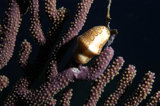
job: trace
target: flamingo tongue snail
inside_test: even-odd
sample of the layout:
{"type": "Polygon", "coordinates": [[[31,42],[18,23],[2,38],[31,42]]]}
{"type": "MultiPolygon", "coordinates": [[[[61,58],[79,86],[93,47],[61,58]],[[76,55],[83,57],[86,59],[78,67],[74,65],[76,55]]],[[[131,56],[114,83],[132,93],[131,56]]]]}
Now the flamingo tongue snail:
{"type": "Polygon", "coordinates": [[[78,37],[76,47],[75,47],[73,55],[74,57],[75,62],[79,64],[85,64],[89,62],[93,57],[100,54],[102,49],[106,43],[106,46],[108,46],[112,43],[114,38],[117,33],[118,33],[116,29],[113,29],[113,30],[109,28],[109,24],[111,20],[109,13],[111,4],[111,0],[109,0],[108,6],[106,19],[105,21],[105,25],[100,26],[96,26],[90,29],[84,33],[80,36],[78,37]]]}

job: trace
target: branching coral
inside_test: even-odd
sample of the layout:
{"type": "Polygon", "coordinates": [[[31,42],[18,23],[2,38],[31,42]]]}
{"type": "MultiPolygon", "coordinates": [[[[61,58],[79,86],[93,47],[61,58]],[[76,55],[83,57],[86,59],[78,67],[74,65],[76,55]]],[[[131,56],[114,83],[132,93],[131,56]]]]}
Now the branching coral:
{"type": "MultiPolygon", "coordinates": [[[[56,0],[44,0],[45,5],[44,5],[46,14],[48,17],[50,23],[50,27],[47,33],[43,33],[39,12],[39,0],[21,0],[23,1],[15,0],[9,0],[9,6],[5,14],[6,14],[2,24],[0,26],[0,69],[6,66],[13,54],[17,33],[21,22],[21,18],[27,13],[30,13],[30,29],[31,35],[34,40],[39,47],[39,49],[35,58],[34,62],[30,62],[30,55],[32,51],[32,47],[31,43],[25,40],[21,43],[21,47],[18,60],[19,61],[19,65],[24,72],[24,76],[22,76],[16,84],[12,91],[8,96],[4,102],[4,105],[8,106],[12,105],[16,106],[21,105],[26,105],[37,106],[41,105],[52,106],[56,105],[56,99],[55,95],[67,87],[67,91],[63,93],[63,96],[60,104],[64,106],[69,106],[72,95],[72,87],[68,85],[78,82],[76,80],[92,81],[94,82],[89,96],[84,105],[89,106],[95,106],[100,98],[104,88],[119,72],[124,63],[124,59],[119,56],[110,64],[112,60],[114,55],[114,51],[111,45],[118,31],[114,29],[110,29],[109,24],[111,20],[109,12],[110,10],[111,0],[109,0],[107,14],[105,22],[103,26],[94,27],[94,28],[83,34],[81,36],[77,41],[77,45],[73,51],[73,55],[65,67],[61,67],[60,64],[63,60],[62,58],[69,48],[69,47],[72,42],[78,35],[80,31],[84,25],[87,18],[87,15],[94,0],[82,0],[78,3],[76,12],[75,12],[73,21],[70,22],[68,29],[62,30],[66,20],[68,19],[68,10],[63,7],[57,10],[56,4],[56,0]],[[40,84],[35,87],[35,82],[40,79],[42,74],[46,77],[42,84],[40,84]],[[77,61],[77,60],[80,56],[80,60],[85,60],[85,63],[77,61]],[[95,55],[99,55],[93,59],[92,59],[95,55]],[[87,62],[85,58],[89,58],[87,62]],[[74,57],[76,53],[77,57],[74,57]],[[93,60],[88,63],[91,59],[93,60]]],[[[117,88],[114,93],[109,96],[104,103],[105,106],[118,104],[120,99],[132,82],[136,72],[134,65],[129,65],[126,69],[122,75],[121,79],[118,84],[117,88]]],[[[154,73],[150,72],[145,74],[144,78],[134,93],[124,103],[124,105],[139,105],[144,98],[150,93],[155,77],[154,73]]],[[[2,75],[0,78],[0,91],[8,85],[8,79],[2,75]]],[[[159,102],[159,92],[157,92],[150,100],[147,105],[155,104],[159,102]]]]}

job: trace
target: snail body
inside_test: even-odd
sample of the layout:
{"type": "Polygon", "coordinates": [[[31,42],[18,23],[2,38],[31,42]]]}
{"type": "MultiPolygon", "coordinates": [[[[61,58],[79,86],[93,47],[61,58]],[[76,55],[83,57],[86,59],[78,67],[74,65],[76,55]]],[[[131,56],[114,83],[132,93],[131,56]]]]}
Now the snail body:
{"type": "Polygon", "coordinates": [[[110,35],[110,30],[105,26],[96,26],[90,29],[86,32],[80,36],[79,36],[77,40],[77,44],[74,51],[74,60],[79,64],[85,64],[89,62],[93,57],[100,54],[103,47],[109,39],[110,35]]]}

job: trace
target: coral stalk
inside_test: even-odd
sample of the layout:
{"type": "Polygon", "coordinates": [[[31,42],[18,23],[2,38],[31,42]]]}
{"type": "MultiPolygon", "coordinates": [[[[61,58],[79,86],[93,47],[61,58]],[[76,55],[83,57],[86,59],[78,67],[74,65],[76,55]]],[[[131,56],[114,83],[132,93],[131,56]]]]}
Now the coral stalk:
{"type": "Polygon", "coordinates": [[[6,66],[8,62],[12,56],[14,51],[15,43],[17,34],[21,21],[20,11],[19,6],[16,1],[17,0],[11,0],[9,4],[9,6],[6,12],[5,17],[2,24],[2,33],[0,37],[0,69],[1,69],[5,66],[6,66]]]}
{"type": "Polygon", "coordinates": [[[157,106],[158,104],[159,102],[160,104],[160,91],[156,92],[153,96],[152,95],[146,105],[149,106],[157,106]]]}
{"type": "Polygon", "coordinates": [[[127,100],[124,104],[125,104],[125,106],[129,105],[133,105],[136,106],[140,104],[144,98],[145,99],[147,98],[145,97],[149,94],[150,94],[152,87],[155,77],[155,74],[149,71],[150,72],[146,73],[142,81],[138,86],[138,87],[130,98],[128,99],[127,100]]]}
{"type": "Polygon", "coordinates": [[[60,101],[62,106],[70,106],[70,100],[72,96],[72,89],[70,89],[68,90],[63,93],[61,101],[60,101]]]}
{"type": "MultiPolygon", "coordinates": [[[[50,81],[46,82],[46,83],[39,87],[39,89],[35,90],[29,90],[28,87],[29,82],[28,82],[26,78],[24,78],[20,79],[20,80],[17,84],[12,95],[16,95],[21,98],[24,102],[25,104],[34,105],[34,106],[37,105],[42,104],[44,103],[54,95],[58,93],[58,92],[69,84],[69,83],[74,81],[74,73],[72,68],[68,69],[58,74],[58,75],[54,77],[50,76],[52,77],[50,81]]],[[[7,105],[14,104],[16,101],[11,102],[11,100],[14,98],[10,96],[5,103],[7,105]]]]}
{"type": "Polygon", "coordinates": [[[88,99],[86,104],[84,105],[89,106],[95,106],[101,95],[103,90],[107,83],[109,83],[111,79],[113,79],[119,72],[119,71],[123,65],[124,61],[122,57],[119,57],[116,59],[115,60],[111,66],[109,66],[107,70],[101,75],[97,78],[91,90],[91,93],[89,99],[88,99]]]}
{"type": "Polygon", "coordinates": [[[32,48],[30,43],[28,42],[26,41],[28,40],[24,40],[21,45],[21,49],[19,53],[19,61],[20,67],[25,68],[27,66],[29,57],[31,52],[31,50],[32,48]]]}
{"type": "Polygon", "coordinates": [[[108,98],[106,102],[105,100],[104,106],[107,106],[110,105],[108,106],[115,105],[119,102],[118,101],[122,95],[125,91],[127,87],[131,84],[134,77],[135,77],[136,73],[135,67],[133,65],[129,65],[124,72],[120,81],[117,88],[114,93],[112,93],[108,98]]]}
{"type": "Polygon", "coordinates": [[[5,75],[0,75],[0,92],[5,88],[8,86],[9,82],[8,76],[7,78],[5,75]]]}
{"type": "Polygon", "coordinates": [[[30,29],[32,36],[36,41],[39,45],[41,45],[45,44],[46,40],[43,33],[41,26],[41,24],[39,18],[39,1],[37,0],[30,0],[30,5],[31,3],[30,7],[31,11],[31,16],[30,21],[31,19],[31,25],[30,29]]]}

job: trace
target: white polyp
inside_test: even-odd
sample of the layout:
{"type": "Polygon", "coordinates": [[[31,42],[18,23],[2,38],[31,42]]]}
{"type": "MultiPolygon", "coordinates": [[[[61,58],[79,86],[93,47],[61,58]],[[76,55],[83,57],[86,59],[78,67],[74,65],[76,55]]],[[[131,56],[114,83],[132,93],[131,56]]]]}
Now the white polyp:
{"type": "Polygon", "coordinates": [[[77,68],[72,68],[72,70],[74,73],[75,78],[77,78],[79,73],[82,72],[77,68]]]}
{"type": "Polygon", "coordinates": [[[74,68],[73,66],[72,71],[76,73],[80,73],[80,70],[78,68],[74,68]]]}

